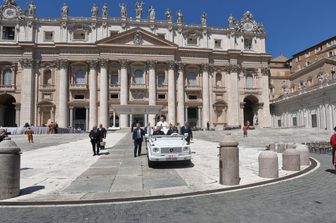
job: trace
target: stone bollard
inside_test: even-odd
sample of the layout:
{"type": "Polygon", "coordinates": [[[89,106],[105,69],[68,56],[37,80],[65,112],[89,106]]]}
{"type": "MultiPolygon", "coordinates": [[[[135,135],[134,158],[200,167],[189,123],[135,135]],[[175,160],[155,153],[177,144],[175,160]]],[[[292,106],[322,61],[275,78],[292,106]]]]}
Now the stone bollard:
{"type": "Polygon", "coordinates": [[[234,141],[231,135],[225,135],[224,138],[223,142],[220,143],[220,158],[219,162],[220,176],[220,184],[227,185],[238,185],[240,181],[239,172],[239,155],[238,142],[234,141]]]}
{"type": "Polygon", "coordinates": [[[20,174],[21,150],[17,147],[16,143],[11,140],[5,140],[0,143],[0,196],[0,200],[12,198],[18,196],[20,192],[20,174]]]}
{"type": "Polygon", "coordinates": [[[269,149],[271,151],[276,152],[276,144],[270,144],[269,149]]]}
{"type": "Polygon", "coordinates": [[[304,165],[308,166],[310,164],[309,155],[309,149],[306,145],[298,144],[297,143],[297,148],[296,148],[300,153],[300,165],[304,165]]]}
{"type": "Polygon", "coordinates": [[[279,176],[278,157],[276,153],[272,151],[264,151],[260,153],[258,157],[259,169],[259,176],[265,178],[278,178],[279,176]]]}
{"type": "Polygon", "coordinates": [[[300,169],[300,153],[298,150],[294,149],[288,149],[284,151],[283,156],[283,170],[294,171],[299,171],[300,169]]]}
{"type": "Polygon", "coordinates": [[[286,144],[280,143],[279,145],[278,143],[277,152],[278,153],[283,153],[284,152],[286,148],[286,144]]]}

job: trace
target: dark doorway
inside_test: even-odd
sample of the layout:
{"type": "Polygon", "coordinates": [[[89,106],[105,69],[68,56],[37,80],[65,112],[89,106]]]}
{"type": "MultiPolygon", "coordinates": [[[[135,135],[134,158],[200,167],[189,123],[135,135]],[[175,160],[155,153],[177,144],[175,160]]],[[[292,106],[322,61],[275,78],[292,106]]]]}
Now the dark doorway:
{"type": "Polygon", "coordinates": [[[137,124],[135,123],[140,123],[140,126],[145,126],[145,124],[144,115],[134,114],[132,116],[132,123],[137,124]]]}
{"type": "Polygon", "coordinates": [[[312,122],[312,128],[316,128],[317,126],[317,115],[316,114],[312,114],[311,116],[312,122]]]}
{"type": "Polygon", "coordinates": [[[16,101],[14,97],[8,94],[2,94],[4,95],[0,95],[0,126],[7,127],[16,127],[16,123],[15,116],[16,115],[15,104],[16,101]]]}
{"type": "Polygon", "coordinates": [[[187,115],[189,124],[191,127],[195,127],[197,126],[198,118],[198,108],[188,108],[187,111],[187,115]]]}
{"type": "Polygon", "coordinates": [[[110,117],[110,126],[115,127],[119,127],[119,117],[117,114],[115,117],[115,124],[114,126],[113,120],[113,116],[110,117]]]}
{"type": "Polygon", "coordinates": [[[74,128],[78,129],[78,128],[82,130],[86,130],[86,109],[84,108],[75,108],[74,111],[74,128]]]}
{"type": "Polygon", "coordinates": [[[253,125],[258,125],[258,119],[257,115],[258,109],[258,100],[255,96],[249,95],[251,96],[247,96],[244,100],[244,122],[245,124],[248,120],[250,124],[250,125],[255,126],[253,125]]]}

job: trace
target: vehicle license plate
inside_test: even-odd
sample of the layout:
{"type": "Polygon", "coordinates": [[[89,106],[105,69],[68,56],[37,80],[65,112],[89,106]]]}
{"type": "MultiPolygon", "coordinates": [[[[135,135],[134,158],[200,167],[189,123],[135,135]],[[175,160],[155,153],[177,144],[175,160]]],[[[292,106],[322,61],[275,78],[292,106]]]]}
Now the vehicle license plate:
{"type": "Polygon", "coordinates": [[[168,155],[166,159],[168,161],[172,161],[177,160],[177,159],[176,155],[168,155]]]}

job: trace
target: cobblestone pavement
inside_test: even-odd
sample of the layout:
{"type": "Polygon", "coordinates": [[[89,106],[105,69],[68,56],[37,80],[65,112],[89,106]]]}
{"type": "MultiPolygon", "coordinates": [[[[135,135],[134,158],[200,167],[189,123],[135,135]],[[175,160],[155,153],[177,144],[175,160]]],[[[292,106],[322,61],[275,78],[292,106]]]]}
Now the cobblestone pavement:
{"type": "Polygon", "coordinates": [[[130,203],[107,204],[61,207],[0,207],[1,222],[44,222],[69,222],[73,223],[78,222],[124,222],[126,223],[135,222],[238,222],[242,223],[267,222],[277,223],[284,222],[317,222],[330,223],[335,222],[336,217],[336,213],[335,209],[336,205],[336,178],[335,171],[330,169],[330,155],[322,154],[321,155],[313,154],[314,157],[320,161],[321,165],[319,169],[312,173],[297,179],[266,186],[257,188],[229,193],[207,195],[196,197],[191,197],[179,199],[130,203]]]}

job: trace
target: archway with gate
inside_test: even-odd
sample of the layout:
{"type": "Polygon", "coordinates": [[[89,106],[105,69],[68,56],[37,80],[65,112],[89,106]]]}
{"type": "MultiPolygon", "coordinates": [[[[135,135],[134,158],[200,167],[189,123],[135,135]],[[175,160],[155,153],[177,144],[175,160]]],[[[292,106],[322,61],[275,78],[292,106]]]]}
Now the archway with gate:
{"type": "Polygon", "coordinates": [[[16,119],[15,115],[16,115],[15,105],[16,101],[14,97],[11,95],[7,94],[4,94],[0,95],[0,126],[7,127],[15,127],[16,125],[16,119]]]}
{"type": "Polygon", "coordinates": [[[248,120],[250,124],[252,126],[258,125],[259,122],[258,117],[259,102],[258,98],[252,95],[248,95],[250,96],[245,97],[244,102],[244,125],[248,120]]]}

